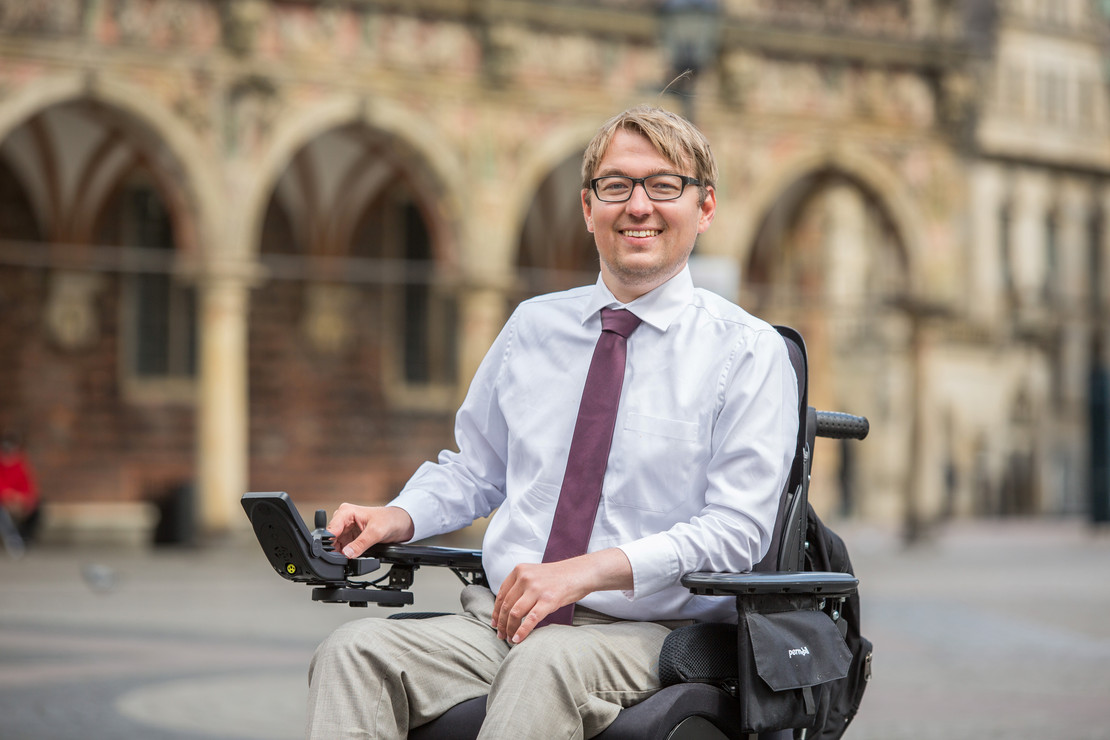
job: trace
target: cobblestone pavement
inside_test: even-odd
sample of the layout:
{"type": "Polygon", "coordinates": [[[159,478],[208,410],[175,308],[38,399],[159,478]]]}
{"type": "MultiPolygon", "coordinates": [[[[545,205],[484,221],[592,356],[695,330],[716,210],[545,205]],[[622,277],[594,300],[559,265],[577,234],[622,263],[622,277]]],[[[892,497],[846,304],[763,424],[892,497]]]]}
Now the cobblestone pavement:
{"type": "MultiPolygon", "coordinates": [[[[316,644],[337,625],[354,618],[384,615],[387,611],[312,603],[307,587],[283,581],[270,570],[256,544],[247,540],[199,550],[32,549],[23,560],[0,559],[0,740],[279,740],[302,737],[307,663],[316,644]]],[[[874,676],[861,711],[846,736],[856,740],[1025,738],[1080,739],[1110,738],[1110,533],[1092,533],[1080,521],[1046,521],[955,523],[924,545],[906,551],[891,532],[856,524],[833,524],[848,542],[861,584],[864,634],[875,642],[874,676]]],[[[449,572],[426,568],[417,573],[417,609],[454,609],[459,584],[449,572]]]]}

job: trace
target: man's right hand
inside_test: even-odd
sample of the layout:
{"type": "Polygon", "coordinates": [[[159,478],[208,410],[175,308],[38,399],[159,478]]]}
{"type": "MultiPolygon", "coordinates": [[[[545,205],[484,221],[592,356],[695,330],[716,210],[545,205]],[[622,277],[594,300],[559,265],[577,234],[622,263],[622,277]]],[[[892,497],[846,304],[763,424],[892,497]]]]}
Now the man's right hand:
{"type": "Polygon", "coordinates": [[[348,558],[358,557],[373,545],[384,542],[405,542],[411,539],[414,533],[414,524],[408,513],[401,508],[389,506],[381,507],[367,507],[344,503],[336,511],[326,528],[335,536],[335,546],[348,558]]]}

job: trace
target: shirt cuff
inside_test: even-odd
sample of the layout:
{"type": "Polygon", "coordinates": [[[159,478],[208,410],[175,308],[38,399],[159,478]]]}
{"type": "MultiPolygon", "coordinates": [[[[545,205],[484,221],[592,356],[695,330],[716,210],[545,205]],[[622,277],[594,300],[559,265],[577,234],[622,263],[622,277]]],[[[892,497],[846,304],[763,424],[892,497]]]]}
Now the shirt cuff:
{"type": "Polygon", "coordinates": [[[635,541],[618,546],[628,558],[633,570],[633,590],[621,592],[630,600],[641,598],[676,585],[681,574],[679,555],[669,537],[664,533],[658,533],[635,541]]]}
{"type": "Polygon", "coordinates": [[[439,498],[430,492],[418,489],[412,489],[403,491],[386,505],[401,508],[408,513],[414,524],[414,536],[404,544],[421,540],[442,533],[448,529],[446,525],[446,518],[439,498]]]}

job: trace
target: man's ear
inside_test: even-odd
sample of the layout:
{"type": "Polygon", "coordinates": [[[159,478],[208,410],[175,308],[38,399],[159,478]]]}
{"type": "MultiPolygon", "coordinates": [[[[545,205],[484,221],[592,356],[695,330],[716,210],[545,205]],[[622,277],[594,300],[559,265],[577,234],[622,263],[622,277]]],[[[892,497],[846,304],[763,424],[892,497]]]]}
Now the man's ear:
{"type": "Polygon", "coordinates": [[[716,208],[715,189],[709,186],[706,197],[700,208],[701,213],[699,218],[698,229],[698,233],[704,233],[709,227],[714,219],[716,208]]]}
{"type": "Polygon", "coordinates": [[[594,227],[592,219],[592,208],[590,202],[589,191],[584,188],[581,192],[581,199],[584,218],[588,232],[593,233],[594,231],[594,227]]]}

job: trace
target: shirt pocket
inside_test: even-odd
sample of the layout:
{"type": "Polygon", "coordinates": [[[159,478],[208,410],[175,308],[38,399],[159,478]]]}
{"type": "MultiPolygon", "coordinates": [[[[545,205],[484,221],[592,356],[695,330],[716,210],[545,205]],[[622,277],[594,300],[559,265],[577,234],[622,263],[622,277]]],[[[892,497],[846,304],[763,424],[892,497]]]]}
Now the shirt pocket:
{"type": "Polygon", "coordinates": [[[705,463],[709,447],[702,439],[702,431],[699,422],[630,413],[625,417],[620,448],[615,456],[610,458],[610,467],[616,467],[614,480],[619,481],[607,499],[615,505],[648,512],[669,513],[682,506],[689,506],[696,487],[704,487],[705,463]]]}
{"type": "Polygon", "coordinates": [[[691,442],[697,442],[699,427],[696,422],[692,422],[656,417],[634,413],[629,413],[626,418],[624,427],[627,431],[659,436],[676,440],[691,442]]]}

